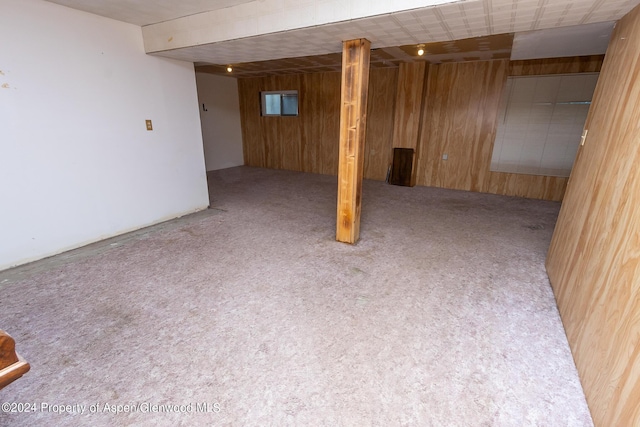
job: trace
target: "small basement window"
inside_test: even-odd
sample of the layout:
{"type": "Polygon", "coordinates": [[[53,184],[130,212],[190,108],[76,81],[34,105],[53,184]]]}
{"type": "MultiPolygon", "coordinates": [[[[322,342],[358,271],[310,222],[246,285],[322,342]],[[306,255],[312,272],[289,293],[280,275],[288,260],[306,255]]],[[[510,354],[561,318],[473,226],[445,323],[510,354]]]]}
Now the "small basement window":
{"type": "Polygon", "coordinates": [[[287,90],[285,91],[265,91],[261,92],[261,112],[262,116],[298,116],[298,90],[287,90]]]}

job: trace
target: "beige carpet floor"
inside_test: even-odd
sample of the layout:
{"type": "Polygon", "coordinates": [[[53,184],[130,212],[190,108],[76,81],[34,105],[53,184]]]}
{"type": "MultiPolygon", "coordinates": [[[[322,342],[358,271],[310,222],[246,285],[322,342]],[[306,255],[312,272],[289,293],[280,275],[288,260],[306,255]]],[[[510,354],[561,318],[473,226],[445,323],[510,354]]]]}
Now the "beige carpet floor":
{"type": "Polygon", "coordinates": [[[0,402],[29,404],[29,413],[0,413],[1,426],[157,426],[591,426],[592,423],[543,263],[560,206],[556,203],[423,187],[407,188],[365,181],[360,242],[354,246],[334,242],[336,177],[242,167],[209,173],[213,209],[12,270],[0,272],[0,327],[13,335],[23,356],[33,365],[29,373],[0,392],[0,402]]]}

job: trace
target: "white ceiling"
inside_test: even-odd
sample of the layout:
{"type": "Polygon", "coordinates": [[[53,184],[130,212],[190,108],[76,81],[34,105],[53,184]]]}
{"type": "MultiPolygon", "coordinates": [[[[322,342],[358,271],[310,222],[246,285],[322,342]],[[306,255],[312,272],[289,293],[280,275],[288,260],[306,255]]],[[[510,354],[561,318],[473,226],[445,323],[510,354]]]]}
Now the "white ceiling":
{"type": "Polygon", "coordinates": [[[254,0],[46,0],[51,2],[98,15],[141,26],[153,24],[208,11],[213,11],[253,1],[254,0]]]}
{"type": "Polygon", "coordinates": [[[593,55],[605,53],[615,22],[602,22],[577,26],[554,28],[541,31],[532,31],[515,34],[511,57],[512,60],[533,59],[573,56],[593,55]]]}
{"type": "MultiPolygon", "coordinates": [[[[426,7],[365,18],[238,38],[153,53],[157,55],[198,63],[231,64],[341,52],[341,41],[363,37],[370,39],[373,48],[446,41],[497,34],[516,33],[512,58],[523,59],[568,56],[605,53],[613,23],[639,4],[640,0],[477,0],[432,7],[426,7]]],[[[213,10],[249,2],[243,0],[48,0],[53,2],[140,25],[171,19],[207,10],[213,10]]],[[[301,3],[291,0],[281,0],[294,5],[301,3]]]]}

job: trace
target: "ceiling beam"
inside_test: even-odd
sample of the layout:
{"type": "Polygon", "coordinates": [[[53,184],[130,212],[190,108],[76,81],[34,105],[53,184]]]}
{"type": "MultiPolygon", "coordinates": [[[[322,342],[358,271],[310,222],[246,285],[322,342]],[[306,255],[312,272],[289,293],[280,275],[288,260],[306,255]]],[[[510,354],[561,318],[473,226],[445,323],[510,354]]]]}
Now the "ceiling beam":
{"type": "MultiPolygon", "coordinates": [[[[302,2],[283,2],[279,0],[260,0],[212,11],[204,12],[142,27],[145,50],[148,54],[190,47],[199,47],[209,44],[321,26],[329,24],[346,23],[350,21],[417,9],[424,9],[449,3],[477,2],[477,0],[395,0],[391,2],[372,2],[368,0],[314,0],[302,2]]],[[[304,48],[305,42],[300,47],[304,48]]]]}

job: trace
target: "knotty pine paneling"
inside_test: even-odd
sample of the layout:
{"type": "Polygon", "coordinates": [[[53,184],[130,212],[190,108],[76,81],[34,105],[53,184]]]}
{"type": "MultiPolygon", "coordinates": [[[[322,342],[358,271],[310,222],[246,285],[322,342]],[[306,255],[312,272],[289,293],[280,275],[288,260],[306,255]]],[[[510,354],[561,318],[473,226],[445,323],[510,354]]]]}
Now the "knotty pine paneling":
{"type": "Polygon", "coordinates": [[[546,263],[548,273],[595,425],[599,427],[620,426],[640,426],[640,170],[640,126],[640,65],[638,53],[640,49],[640,6],[636,8],[618,22],[611,39],[586,124],[588,132],[585,144],[579,150],[554,233],[546,263]]]}
{"type": "MultiPolygon", "coordinates": [[[[329,72],[238,79],[238,84],[245,164],[251,166],[337,175],[338,167],[340,96],[341,73],[329,72]],[[299,90],[299,117],[260,117],[260,92],[268,90],[299,90]]],[[[391,68],[371,69],[370,76],[368,114],[366,138],[364,178],[384,180],[392,154],[391,142],[393,127],[393,112],[397,79],[397,69],[391,68]]]]}

